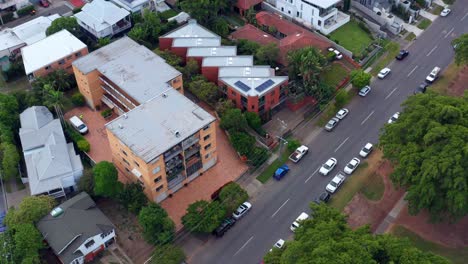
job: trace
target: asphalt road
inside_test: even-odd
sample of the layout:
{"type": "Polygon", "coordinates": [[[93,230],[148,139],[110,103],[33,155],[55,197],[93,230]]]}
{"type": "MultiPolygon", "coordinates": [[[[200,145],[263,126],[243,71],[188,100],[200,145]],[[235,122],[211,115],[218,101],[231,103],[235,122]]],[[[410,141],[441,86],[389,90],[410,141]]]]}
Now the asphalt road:
{"type": "Polygon", "coordinates": [[[333,132],[321,131],[308,145],[310,153],[297,164],[291,166],[291,172],[280,182],[271,180],[252,201],[253,209],[220,239],[212,238],[204,245],[203,249],[191,257],[191,263],[197,264],[212,263],[258,263],[278,239],[292,239],[292,233],[289,229],[290,225],[301,212],[309,212],[308,205],[314,198],[324,191],[327,184],[337,172],[342,171],[347,162],[358,155],[359,150],[368,142],[377,143],[380,129],[394,113],[401,110],[401,104],[425,78],[436,65],[444,69],[453,59],[454,52],[450,44],[451,40],[463,33],[468,33],[468,0],[457,0],[452,7],[452,13],[447,17],[438,19],[408,48],[410,55],[403,61],[394,61],[389,66],[392,70],[391,74],[384,80],[375,80],[371,85],[373,91],[365,98],[357,97],[346,107],[351,111],[346,118],[340,122],[333,132]],[[335,157],[338,161],[337,167],[326,177],[317,173],[319,167],[330,157],[335,157]]]}

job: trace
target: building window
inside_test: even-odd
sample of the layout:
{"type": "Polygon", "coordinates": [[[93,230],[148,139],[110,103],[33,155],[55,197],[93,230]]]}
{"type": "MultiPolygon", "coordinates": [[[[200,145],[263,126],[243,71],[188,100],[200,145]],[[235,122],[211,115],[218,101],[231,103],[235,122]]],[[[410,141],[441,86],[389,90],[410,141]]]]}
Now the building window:
{"type": "Polygon", "coordinates": [[[211,143],[209,144],[208,144],[203,148],[206,150],[207,150],[211,147],[211,143]]]}
{"type": "Polygon", "coordinates": [[[209,133],[208,135],[207,135],[203,138],[204,140],[205,141],[209,139],[210,137],[209,133]]]}
{"type": "Polygon", "coordinates": [[[163,190],[163,185],[161,185],[156,188],[156,192],[159,192],[162,188],[163,190]]]}
{"type": "Polygon", "coordinates": [[[50,70],[51,68],[51,66],[49,65],[45,67],[45,70],[50,70]]]}
{"type": "Polygon", "coordinates": [[[288,10],[288,14],[291,14],[291,12],[292,11],[288,10]]]}
{"type": "Polygon", "coordinates": [[[162,180],[162,176],[160,176],[155,179],[154,180],[155,183],[157,183],[161,181],[162,180]]]}
{"type": "Polygon", "coordinates": [[[104,238],[110,235],[113,231],[112,230],[101,234],[101,236],[100,234],[101,238],[104,238]]]}
{"type": "Polygon", "coordinates": [[[205,155],[205,159],[209,159],[211,157],[211,153],[209,153],[205,155]]]}
{"type": "Polygon", "coordinates": [[[120,151],[126,156],[128,156],[128,154],[123,150],[120,151]]]}
{"type": "Polygon", "coordinates": [[[124,162],[128,165],[130,165],[128,161],[126,159],[122,158],[123,162],[124,162]]]}
{"type": "Polygon", "coordinates": [[[296,16],[299,17],[299,13],[298,10],[296,16]]]}
{"type": "Polygon", "coordinates": [[[139,167],[140,167],[139,163],[138,163],[135,161],[133,161],[136,166],[139,167]]]}
{"type": "Polygon", "coordinates": [[[284,7],[281,7],[281,11],[284,12],[284,7]]]}
{"type": "Polygon", "coordinates": [[[204,127],[203,130],[205,130],[205,131],[211,127],[208,125],[204,127]]]}
{"type": "Polygon", "coordinates": [[[71,60],[72,58],[72,56],[68,56],[67,59],[67,60],[71,60]]]}
{"type": "Polygon", "coordinates": [[[125,169],[129,174],[130,172],[130,170],[129,169],[125,167],[125,169]]]}
{"type": "Polygon", "coordinates": [[[80,57],[82,55],[81,52],[77,52],[76,54],[75,52],[75,57],[80,57]]]}
{"type": "Polygon", "coordinates": [[[237,95],[236,92],[231,90],[231,92],[232,96],[236,96],[237,95]]]}
{"type": "Polygon", "coordinates": [[[138,179],[138,183],[143,187],[144,187],[144,182],[140,179],[138,179]]]}
{"type": "Polygon", "coordinates": [[[160,166],[156,167],[155,169],[153,169],[152,173],[155,174],[159,172],[160,170],[160,166]]]}
{"type": "Polygon", "coordinates": [[[95,244],[94,240],[92,240],[88,241],[86,244],[85,242],[85,247],[88,248],[95,244]]]}
{"type": "Polygon", "coordinates": [[[251,105],[251,110],[254,110],[255,108],[255,106],[253,105],[251,105]]]}
{"type": "Polygon", "coordinates": [[[59,60],[58,63],[59,65],[63,65],[65,62],[65,60],[63,59],[61,60],[59,60]]]}

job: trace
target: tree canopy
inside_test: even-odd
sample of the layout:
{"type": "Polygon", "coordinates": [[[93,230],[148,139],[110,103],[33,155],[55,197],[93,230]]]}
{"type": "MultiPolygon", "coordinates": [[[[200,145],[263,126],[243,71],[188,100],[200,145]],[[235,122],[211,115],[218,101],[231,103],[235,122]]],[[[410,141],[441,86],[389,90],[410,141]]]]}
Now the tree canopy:
{"type": "Polygon", "coordinates": [[[182,10],[190,14],[190,16],[197,20],[202,24],[206,25],[210,22],[216,18],[220,11],[230,8],[235,5],[235,0],[200,0],[196,1],[190,0],[179,0],[178,3],[182,10]]]}
{"type": "Polygon", "coordinates": [[[51,211],[56,204],[56,201],[52,197],[44,195],[38,196],[30,196],[23,198],[17,209],[13,208],[9,210],[5,218],[5,223],[8,227],[12,227],[18,224],[32,224],[37,222],[51,211]]]}
{"type": "Polygon", "coordinates": [[[351,73],[351,82],[355,88],[356,87],[359,88],[359,89],[364,87],[365,86],[370,84],[371,79],[372,75],[363,71],[364,70],[353,70],[351,73]]]}
{"type": "Polygon", "coordinates": [[[125,184],[122,191],[118,195],[118,199],[120,202],[126,209],[135,214],[139,214],[140,210],[148,203],[148,200],[144,193],[143,187],[138,183],[125,184]]]}
{"type": "Polygon", "coordinates": [[[209,202],[204,200],[200,200],[190,204],[185,215],[182,218],[182,222],[185,227],[192,232],[197,233],[209,233],[213,231],[221,222],[226,215],[226,211],[222,205],[217,201],[209,202]]]}
{"type": "Polygon", "coordinates": [[[174,245],[167,244],[167,245],[160,246],[156,247],[152,255],[151,263],[154,264],[178,264],[182,263],[185,259],[185,255],[183,250],[181,248],[174,245]]]}
{"type": "Polygon", "coordinates": [[[455,49],[455,62],[459,65],[463,65],[461,64],[467,65],[468,63],[468,34],[464,34],[452,41],[452,45],[454,45],[455,49]]]}
{"type": "Polygon", "coordinates": [[[263,45],[259,48],[257,50],[254,54],[255,55],[256,63],[259,64],[274,65],[276,62],[279,56],[279,51],[280,51],[276,43],[269,43],[271,44],[263,45]]]}
{"type": "Polygon", "coordinates": [[[51,35],[64,29],[65,29],[75,36],[75,37],[80,38],[81,34],[80,27],[75,17],[71,17],[63,16],[52,21],[51,25],[47,28],[46,33],[47,36],[51,35]]]}
{"type": "Polygon", "coordinates": [[[224,114],[221,118],[220,126],[224,129],[226,130],[235,131],[243,131],[246,126],[248,125],[246,119],[242,113],[241,110],[236,108],[237,109],[230,109],[226,110],[224,114]]]}
{"type": "Polygon", "coordinates": [[[197,98],[211,105],[215,105],[219,97],[218,92],[218,87],[213,83],[208,81],[203,78],[199,78],[197,79],[192,81],[188,84],[188,88],[190,92],[194,94],[197,98]]]}
{"type": "Polygon", "coordinates": [[[313,47],[308,47],[304,48],[298,49],[288,52],[289,73],[289,77],[293,80],[302,79],[305,86],[310,85],[317,84],[318,78],[327,62],[326,58],[323,56],[319,50],[313,47]]]}
{"type": "Polygon", "coordinates": [[[149,243],[156,245],[157,244],[163,244],[170,243],[174,238],[175,230],[175,226],[172,220],[168,216],[166,211],[159,205],[154,203],[149,204],[141,209],[138,215],[138,220],[143,229],[143,236],[145,240],[149,243]]]}
{"type": "Polygon", "coordinates": [[[116,198],[120,190],[122,190],[122,184],[118,180],[118,173],[113,163],[105,161],[101,161],[95,165],[93,169],[94,181],[94,194],[100,196],[112,198],[116,198]]]}
{"type": "Polygon", "coordinates": [[[219,195],[219,198],[222,203],[226,209],[229,215],[230,214],[236,210],[243,202],[247,201],[249,197],[247,193],[239,184],[233,182],[223,187],[219,195]]]}
{"type": "Polygon", "coordinates": [[[460,217],[468,214],[468,180],[467,176],[468,166],[468,91],[463,98],[451,97],[428,93],[409,97],[403,104],[403,110],[397,122],[386,126],[381,134],[380,141],[384,154],[394,165],[394,171],[391,175],[392,181],[396,184],[406,187],[408,193],[406,197],[409,203],[409,211],[414,214],[423,209],[427,209],[435,219],[447,213],[454,217],[460,217]]]}
{"type": "Polygon", "coordinates": [[[412,246],[408,240],[398,238],[388,235],[373,235],[370,231],[368,226],[366,226],[353,230],[347,225],[346,217],[337,210],[324,204],[318,205],[312,202],[311,207],[313,217],[303,222],[296,232],[293,241],[286,242],[284,249],[275,249],[264,257],[264,262],[267,264],[324,263],[336,264],[347,263],[420,263],[449,263],[446,259],[429,253],[423,252],[412,246]]]}

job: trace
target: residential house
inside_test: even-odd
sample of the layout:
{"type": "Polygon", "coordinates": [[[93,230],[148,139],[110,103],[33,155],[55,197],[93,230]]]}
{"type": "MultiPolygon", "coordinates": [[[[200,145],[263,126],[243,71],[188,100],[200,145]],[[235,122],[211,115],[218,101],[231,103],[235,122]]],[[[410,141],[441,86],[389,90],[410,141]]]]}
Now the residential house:
{"type": "Polygon", "coordinates": [[[112,2],[118,6],[123,8],[132,13],[136,13],[141,12],[145,9],[149,9],[151,11],[155,10],[155,6],[153,0],[111,0],[111,2],[112,2]]]}
{"type": "Polygon", "coordinates": [[[83,192],[62,203],[51,212],[40,220],[36,225],[44,239],[59,259],[62,264],[80,264],[92,261],[96,256],[110,245],[115,242],[115,228],[111,221],[106,217],[87,193],[83,192]]]}
{"type": "Polygon", "coordinates": [[[86,45],[72,34],[64,29],[41,40],[21,49],[25,71],[29,79],[32,80],[37,77],[44,76],[55,70],[62,69],[72,74],[72,62],[78,58],[88,54],[88,49],[86,45]]]}
{"type": "Polygon", "coordinates": [[[56,198],[65,196],[77,190],[77,184],[79,179],[83,173],[83,167],[80,157],[76,154],[72,143],[67,143],[63,131],[62,126],[59,119],[54,119],[51,112],[45,106],[34,106],[30,107],[20,114],[20,119],[21,127],[19,133],[25,161],[26,165],[27,175],[25,182],[28,182],[31,195],[49,195],[56,198]]]}
{"type": "Polygon", "coordinates": [[[203,109],[169,86],[169,88],[142,104],[107,124],[106,127],[114,163],[120,171],[123,171],[126,177],[141,184],[147,197],[152,201],[159,202],[173,194],[182,187],[201,175],[217,162],[215,118],[203,109]]]}
{"type": "Polygon", "coordinates": [[[338,10],[336,5],[341,4],[342,0],[269,0],[268,3],[284,15],[289,17],[308,27],[312,27],[324,34],[327,35],[340,27],[350,21],[350,16],[338,10]]]}
{"type": "Polygon", "coordinates": [[[163,59],[150,50],[127,37],[123,37],[99,49],[80,59],[73,62],[73,69],[80,93],[84,96],[88,105],[94,109],[100,109],[103,104],[114,110],[118,114],[122,114],[131,110],[139,105],[160,94],[169,88],[177,90],[183,94],[183,85],[182,74],[171,66],[166,63],[163,59]]]}
{"type": "Polygon", "coordinates": [[[111,2],[103,0],[95,0],[84,5],[79,13],[75,14],[78,24],[87,32],[97,39],[107,37],[111,37],[130,28],[131,26],[130,12],[123,8],[117,6],[111,2]]]}

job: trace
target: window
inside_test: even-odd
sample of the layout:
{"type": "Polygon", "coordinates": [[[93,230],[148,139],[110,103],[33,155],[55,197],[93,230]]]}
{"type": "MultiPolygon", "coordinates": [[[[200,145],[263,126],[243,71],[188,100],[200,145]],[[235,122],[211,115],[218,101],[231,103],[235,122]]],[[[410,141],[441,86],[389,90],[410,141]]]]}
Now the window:
{"type": "Polygon", "coordinates": [[[210,126],[208,125],[204,127],[203,130],[206,130],[210,128],[210,126]]]}
{"type": "Polygon", "coordinates": [[[88,241],[86,244],[85,242],[85,247],[88,248],[92,246],[94,244],[95,244],[94,240],[92,240],[88,241]]]}
{"type": "Polygon", "coordinates": [[[157,187],[156,190],[158,193],[163,187],[163,185],[161,185],[157,187]]]}
{"type": "Polygon", "coordinates": [[[139,163],[138,163],[135,161],[133,161],[136,166],[140,167],[139,163]]]}
{"type": "Polygon", "coordinates": [[[155,169],[153,169],[152,173],[154,174],[158,173],[161,169],[160,170],[160,166],[156,167],[155,169]]]}
{"type": "Polygon", "coordinates": [[[205,159],[209,159],[210,158],[212,154],[210,153],[209,153],[205,155],[205,159]]]}
{"type": "Polygon", "coordinates": [[[130,165],[128,161],[126,159],[122,158],[123,162],[124,162],[128,165],[130,165]]]}
{"type": "Polygon", "coordinates": [[[299,17],[300,16],[298,10],[296,16],[299,17]]]}
{"type": "Polygon", "coordinates": [[[284,12],[284,7],[281,7],[281,11],[284,12]]]}
{"type": "Polygon", "coordinates": [[[71,60],[72,58],[72,56],[68,56],[67,59],[67,60],[71,60]]]}
{"type": "Polygon", "coordinates": [[[143,187],[144,187],[144,182],[140,179],[138,179],[138,183],[143,187]]]}
{"type": "Polygon", "coordinates": [[[155,179],[154,180],[155,183],[157,183],[161,181],[162,180],[162,176],[160,176],[155,179]]]}
{"type": "Polygon", "coordinates": [[[130,170],[129,169],[125,167],[125,169],[129,174],[130,172],[130,170]]]}
{"type": "Polygon", "coordinates": [[[253,105],[251,105],[251,110],[254,110],[255,108],[255,106],[253,105]]]}
{"type": "Polygon", "coordinates": [[[231,90],[231,92],[232,96],[236,96],[237,95],[236,92],[231,90]]]}
{"type": "Polygon", "coordinates": [[[291,14],[291,12],[292,11],[288,10],[288,14],[291,14]]]}
{"type": "Polygon", "coordinates": [[[211,143],[207,145],[203,148],[206,150],[207,150],[211,147],[211,143]]]}
{"type": "Polygon", "coordinates": [[[100,234],[101,238],[104,238],[111,234],[113,231],[113,230],[103,233],[101,233],[101,236],[100,234]]]}
{"type": "Polygon", "coordinates": [[[126,156],[128,156],[128,154],[123,150],[120,151],[126,156]]]}
{"type": "Polygon", "coordinates": [[[77,57],[80,57],[82,55],[81,52],[79,52],[75,53],[76,58],[77,57]]]}
{"type": "Polygon", "coordinates": [[[45,70],[47,70],[51,69],[51,66],[49,65],[45,67],[45,70]]]}
{"type": "Polygon", "coordinates": [[[208,135],[207,135],[203,138],[204,140],[205,141],[209,139],[210,137],[209,133],[208,135]]]}
{"type": "Polygon", "coordinates": [[[65,63],[65,61],[66,60],[62,59],[58,61],[58,64],[61,65],[65,63]]]}

